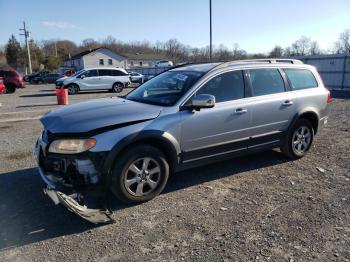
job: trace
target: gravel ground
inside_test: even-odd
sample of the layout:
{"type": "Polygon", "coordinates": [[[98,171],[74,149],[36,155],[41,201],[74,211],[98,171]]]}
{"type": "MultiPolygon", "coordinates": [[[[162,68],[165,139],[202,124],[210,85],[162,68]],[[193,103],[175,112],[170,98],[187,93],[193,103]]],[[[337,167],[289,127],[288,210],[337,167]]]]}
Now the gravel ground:
{"type": "MultiPolygon", "coordinates": [[[[276,150],[261,153],[183,172],[175,175],[162,195],[151,201],[140,205],[127,206],[116,203],[113,217],[117,222],[111,225],[93,226],[59,206],[55,206],[42,192],[43,185],[35,169],[35,161],[31,153],[35,141],[41,128],[38,120],[16,121],[16,118],[39,116],[38,110],[48,110],[55,107],[55,97],[50,94],[53,88],[46,86],[29,86],[11,95],[1,95],[0,101],[3,105],[0,111],[0,261],[74,261],[78,260],[97,261],[175,261],[179,260],[194,261],[350,261],[350,99],[339,92],[332,101],[332,110],[328,125],[320,131],[309,154],[301,160],[290,161],[276,150]],[[12,113],[30,110],[35,112],[12,113]],[[4,122],[12,117],[14,122],[4,122]]],[[[89,94],[73,96],[71,102],[98,97],[109,97],[110,93],[89,94]]]]}

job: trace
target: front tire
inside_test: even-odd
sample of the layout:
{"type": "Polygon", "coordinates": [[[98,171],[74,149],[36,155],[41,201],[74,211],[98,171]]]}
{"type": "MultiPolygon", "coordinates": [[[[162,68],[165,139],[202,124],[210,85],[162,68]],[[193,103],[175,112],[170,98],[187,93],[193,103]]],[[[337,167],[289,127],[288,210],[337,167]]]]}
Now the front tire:
{"type": "Polygon", "coordinates": [[[297,121],[289,132],[285,145],[281,147],[281,151],[290,158],[295,159],[301,158],[306,155],[311,147],[313,141],[314,135],[314,131],[313,127],[309,121],[305,119],[299,119],[297,121]]]}
{"type": "Polygon", "coordinates": [[[137,145],[123,153],[116,162],[111,174],[110,189],[115,196],[121,201],[125,203],[138,203],[147,201],[154,198],[162,192],[166,185],[169,175],[169,165],[163,153],[157,148],[147,145],[137,145]]]}
{"type": "Polygon", "coordinates": [[[78,93],[79,91],[79,87],[77,85],[73,84],[72,84],[68,86],[68,94],[70,95],[74,95],[78,93]]]}

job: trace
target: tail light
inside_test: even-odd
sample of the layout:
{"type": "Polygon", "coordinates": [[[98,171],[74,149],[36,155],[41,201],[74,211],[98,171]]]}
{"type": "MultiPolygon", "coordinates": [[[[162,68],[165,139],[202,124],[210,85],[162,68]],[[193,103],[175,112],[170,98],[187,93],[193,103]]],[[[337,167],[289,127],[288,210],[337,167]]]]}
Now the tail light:
{"type": "Polygon", "coordinates": [[[331,96],[330,91],[328,91],[327,104],[330,105],[331,103],[331,96]]]}

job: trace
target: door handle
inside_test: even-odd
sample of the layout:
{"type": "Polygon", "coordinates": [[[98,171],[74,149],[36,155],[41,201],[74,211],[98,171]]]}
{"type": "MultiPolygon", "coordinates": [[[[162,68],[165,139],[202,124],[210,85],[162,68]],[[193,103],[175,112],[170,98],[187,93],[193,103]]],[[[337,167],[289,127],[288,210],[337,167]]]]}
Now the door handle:
{"type": "Polygon", "coordinates": [[[293,101],[287,100],[285,101],[284,101],[282,105],[284,106],[288,106],[293,105],[293,101]]]}
{"type": "Polygon", "coordinates": [[[247,113],[247,109],[239,108],[235,110],[235,114],[242,114],[247,113]]]}

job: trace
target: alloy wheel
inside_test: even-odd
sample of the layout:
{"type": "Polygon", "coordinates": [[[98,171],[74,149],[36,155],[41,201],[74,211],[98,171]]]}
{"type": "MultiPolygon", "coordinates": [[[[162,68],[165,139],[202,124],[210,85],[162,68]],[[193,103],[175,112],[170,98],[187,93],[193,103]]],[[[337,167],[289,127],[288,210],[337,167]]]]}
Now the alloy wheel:
{"type": "Polygon", "coordinates": [[[124,177],[124,185],[128,192],[130,194],[134,196],[144,196],[149,194],[155,190],[159,184],[161,179],[161,172],[160,165],[155,159],[148,157],[144,157],[136,160],[132,162],[130,166],[127,168],[126,173],[124,177]]]}
{"type": "Polygon", "coordinates": [[[312,136],[311,135],[311,130],[306,126],[300,126],[293,134],[292,146],[293,150],[296,154],[301,154],[305,153],[308,149],[310,145],[312,136]]]}

